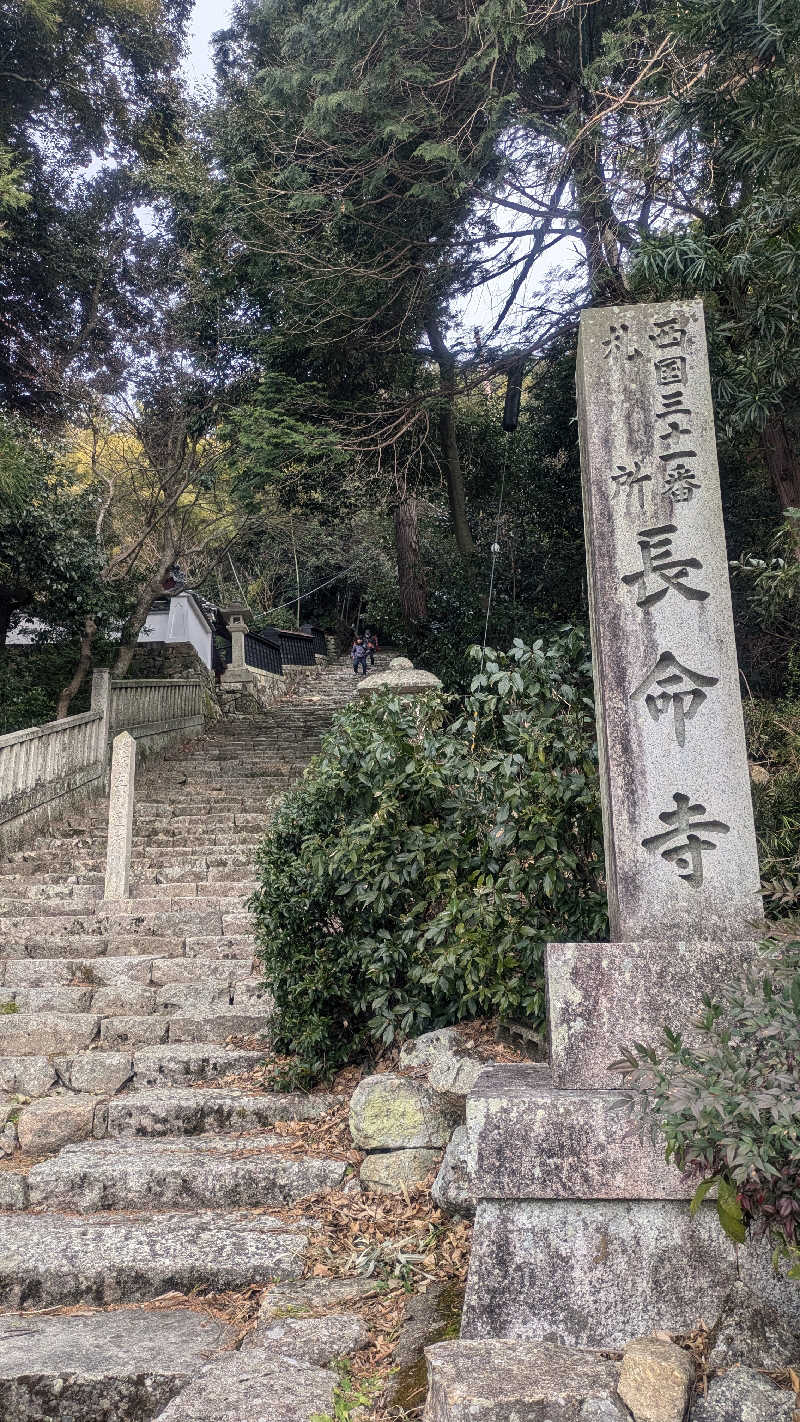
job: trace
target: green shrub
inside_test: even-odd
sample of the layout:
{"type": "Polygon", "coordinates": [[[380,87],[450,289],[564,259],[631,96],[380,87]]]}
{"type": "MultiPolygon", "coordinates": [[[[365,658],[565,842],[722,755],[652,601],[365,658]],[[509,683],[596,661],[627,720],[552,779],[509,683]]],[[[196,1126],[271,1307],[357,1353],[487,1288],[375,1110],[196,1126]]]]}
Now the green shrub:
{"type": "MultiPolygon", "coordinates": [[[[658,1049],[640,1045],[627,1049],[615,1067],[625,1079],[629,1103],[666,1142],[666,1158],[701,1179],[692,1205],[695,1209],[712,1185],[717,1185],[719,1218],[727,1233],[741,1243],[750,1228],[756,1236],[770,1233],[779,1251],[800,1260],[800,1120],[797,1114],[797,1086],[800,1055],[800,941],[766,945],[766,954],[742,980],[724,987],[715,1001],[706,998],[700,1023],[701,1045],[688,1047],[679,1033],[667,1030],[658,1049]]],[[[800,1267],[795,1263],[792,1276],[800,1278],[800,1267]]]]}
{"type": "Polygon", "coordinates": [[[447,702],[436,693],[420,698],[371,697],[349,706],[339,717],[300,786],[284,800],[259,854],[260,886],[253,899],[261,955],[276,1006],[276,1048],[299,1059],[294,1079],[314,1080],[403,1036],[479,1015],[524,1016],[539,1024],[544,1019],[543,946],[548,939],[601,938],[608,932],[601,871],[602,840],[589,668],[584,634],[566,627],[546,645],[516,643],[506,656],[489,651],[457,719],[449,721],[447,702]]]}
{"type": "Polygon", "coordinates": [[[776,919],[790,911],[800,910],[800,700],[745,701],[745,718],[749,756],[761,773],[752,788],[764,901],[768,916],[776,919]]]}

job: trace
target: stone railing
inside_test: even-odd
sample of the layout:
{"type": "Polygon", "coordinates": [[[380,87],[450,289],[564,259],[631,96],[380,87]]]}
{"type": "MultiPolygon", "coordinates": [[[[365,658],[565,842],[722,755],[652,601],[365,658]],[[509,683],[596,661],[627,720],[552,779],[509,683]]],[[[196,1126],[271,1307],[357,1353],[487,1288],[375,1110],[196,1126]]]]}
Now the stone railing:
{"type": "Polygon", "coordinates": [[[112,680],[111,685],[109,733],[111,737],[123,730],[128,731],[146,753],[167,744],[176,734],[200,734],[208,711],[209,696],[201,681],[194,679],[179,679],[112,680]]]}
{"type": "Polygon", "coordinates": [[[78,798],[105,791],[112,735],[127,729],[145,753],[168,744],[171,740],[200,733],[210,708],[208,695],[200,680],[112,681],[107,670],[94,671],[90,711],[0,737],[0,850],[10,847],[42,822],[62,815],[67,807],[78,798]]]}

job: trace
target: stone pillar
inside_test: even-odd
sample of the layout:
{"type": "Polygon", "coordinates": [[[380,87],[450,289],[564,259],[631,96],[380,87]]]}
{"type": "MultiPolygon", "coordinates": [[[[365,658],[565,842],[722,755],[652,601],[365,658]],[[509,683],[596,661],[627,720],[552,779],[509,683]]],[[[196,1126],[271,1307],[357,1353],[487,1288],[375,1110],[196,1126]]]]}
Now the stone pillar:
{"type": "Polygon", "coordinates": [[[604,831],[612,942],[549,945],[545,954],[550,1066],[496,1067],[483,1074],[467,1101],[467,1160],[479,1201],[464,1316],[464,1336],[548,1339],[579,1346],[618,1348],[634,1336],[660,1329],[688,1333],[702,1317],[712,1320],[729,1285],[744,1275],[800,1318],[800,1304],[752,1247],[739,1251],[721,1232],[711,1203],[689,1218],[688,1202],[696,1182],[682,1177],[620,1107],[609,1066],[625,1043],[656,1041],[666,1023],[690,1041],[703,994],[752,960],[762,919],[757,857],[738,681],[702,307],[699,303],[591,309],[583,312],[578,357],[578,401],[604,831]]]}
{"type": "Polygon", "coordinates": [[[587,310],[582,317],[578,357],[579,422],[606,860],[612,940],[629,941],[673,935],[679,938],[751,938],[761,919],[758,865],[740,696],[702,306],[698,303],[587,310]]]}
{"type": "Polygon", "coordinates": [[[100,711],[104,717],[100,730],[100,760],[105,767],[108,763],[110,748],[111,685],[111,674],[109,669],[103,668],[95,668],[92,677],[90,710],[95,711],[100,711]]]}
{"type": "Polygon", "coordinates": [[[128,898],[134,801],[136,742],[128,732],[123,731],[114,738],[111,771],[106,868],[104,900],[119,900],[128,898]]]}

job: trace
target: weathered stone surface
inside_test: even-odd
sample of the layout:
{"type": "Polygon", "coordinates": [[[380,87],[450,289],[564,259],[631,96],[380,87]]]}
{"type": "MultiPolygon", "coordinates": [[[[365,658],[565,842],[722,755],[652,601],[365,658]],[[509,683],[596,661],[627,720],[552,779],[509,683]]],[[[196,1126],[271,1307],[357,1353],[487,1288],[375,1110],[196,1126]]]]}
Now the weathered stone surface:
{"type": "Polygon", "coordinates": [[[107,853],[104,894],[105,900],[126,900],[128,896],[134,803],[134,788],[136,764],[136,740],[126,731],[122,731],[113,738],[108,815],[107,853]]]}
{"type": "Polygon", "coordinates": [[[363,1320],[358,1314],[332,1314],[323,1317],[302,1319],[288,1318],[261,1323],[248,1338],[248,1345],[263,1349],[319,1366],[325,1366],[334,1360],[348,1356],[365,1346],[369,1336],[363,1320]]]}
{"type": "Polygon", "coordinates": [[[361,1164],[360,1177],[362,1184],[368,1189],[386,1194],[402,1194],[403,1188],[419,1184],[439,1163],[442,1153],[438,1150],[419,1148],[411,1148],[369,1154],[361,1164]]]}
{"type": "Polygon", "coordinates": [[[230,1343],[230,1330],[198,1311],[184,1308],[171,1310],[122,1309],[82,1316],[5,1315],[0,1321],[0,1388],[3,1422],[47,1422],[56,1417],[62,1422],[141,1422],[154,1417],[196,1374],[212,1355],[230,1343]]]}
{"type": "Polygon", "coordinates": [[[91,1005],[93,1011],[103,1016],[144,1016],[154,1011],[156,998],[155,989],[135,982],[119,981],[113,984],[97,987],[94,991],[91,1005]]]}
{"type": "Polygon", "coordinates": [[[204,1043],[224,1043],[231,1037],[259,1038],[268,1041],[270,1017],[268,1013],[250,1013],[238,1011],[234,1008],[215,1012],[211,1015],[197,1014],[182,1014],[169,1020],[169,1042],[204,1043]]]}
{"type": "MultiPolygon", "coordinates": [[[[23,1172],[10,1169],[1,1169],[0,1174],[0,1210],[21,1210],[26,1208],[28,1203],[27,1178],[23,1172]]],[[[2,1334],[0,1329],[0,1339],[2,1334]]]]}
{"type": "Polygon", "coordinates": [[[99,1031],[100,1021],[97,1016],[90,1014],[78,1014],[30,1013],[21,1012],[13,1014],[0,1016],[0,1056],[41,1056],[50,1057],[69,1052],[79,1051],[89,1046],[99,1031]]]}
{"type": "Polygon", "coordinates": [[[737,1277],[736,1247],[721,1232],[713,1205],[701,1207],[693,1220],[684,1201],[623,1202],[487,1201],[479,1202],[462,1327],[464,1338],[554,1339],[568,1346],[621,1349],[633,1334],[689,1332],[702,1319],[716,1318],[724,1296],[737,1277]]]}
{"type": "Polygon", "coordinates": [[[132,1077],[132,1058],[130,1052],[94,1051],[81,1053],[69,1058],[57,1059],[55,1064],[61,1081],[74,1091],[92,1093],[97,1095],[112,1096],[132,1077]]]}
{"type": "Polygon", "coordinates": [[[0,1157],[7,1157],[13,1154],[17,1148],[17,1128],[15,1123],[11,1120],[7,1120],[0,1130],[0,1157]]]}
{"type": "Polygon", "coordinates": [[[541,1064],[497,1065],[486,1069],[467,1101],[467,1169],[485,1199],[669,1199],[691,1198],[697,1183],[665,1163],[662,1146],[654,1144],[648,1134],[642,1140],[637,1121],[618,1106],[618,1094],[598,1091],[560,1091],[553,1088],[549,1069],[541,1064]]]}
{"type": "Polygon", "coordinates": [[[487,1064],[470,1048],[462,1035],[456,1028],[445,1028],[426,1034],[403,1045],[400,1055],[400,1067],[411,1069],[426,1069],[429,1085],[441,1092],[465,1097],[487,1064]]]}
{"type": "Polygon", "coordinates": [[[300,1363],[289,1355],[280,1355],[258,1348],[248,1348],[228,1355],[205,1369],[160,1415],[159,1422],[310,1422],[314,1418],[332,1414],[334,1388],[337,1381],[336,1373],[300,1363]]]}
{"type": "Polygon", "coordinates": [[[458,1127],[454,1133],[447,1147],[439,1170],[431,1188],[431,1197],[437,1207],[446,1211],[467,1217],[474,1217],[476,1206],[475,1185],[469,1171],[467,1159],[467,1136],[466,1127],[458,1127]]]}
{"type": "Polygon", "coordinates": [[[449,1027],[422,1034],[418,1037],[405,1042],[400,1049],[399,1064],[401,1068],[428,1071],[441,1054],[447,1054],[456,1050],[461,1039],[459,1032],[455,1027],[449,1027]]]}
{"type": "Polygon", "coordinates": [[[795,1393],[779,1389],[771,1380],[747,1368],[735,1368],[724,1376],[712,1379],[709,1383],[707,1397],[696,1399],[692,1411],[692,1422],[792,1422],[795,1414],[795,1393]]]}
{"type": "Polygon", "coordinates": [[[296,1277],[302,1273],[306,1232],[288,1229],[272,1216],[244,1211],[209,1211],[98,1217],[88,1220],[67,1215],[12,1215],[3,1222],[3,1247],[0,1253],[0,1306],[13,1309],[46,1307],[80,1302],[102,1304],[150,1299],[171,1290],[189,1292],[197,1287],[219,1290],[248,1288],[251,1284],[296,1277]]]}
{"type": "Polygon", "coordinates": [[[264,1295],[259,1309],[258,1322],[259,1327],[273,1320],[291,1316],[295,1317],[323,1313],[333,1307],[372,1297],[382,1292],[384,1286],[381,1281],[372,1278],[352,1277],[353,1278],[311,1279],[272,1285],[264,1295]]]}
{"type": "Polygon", "coordinates": [[[170,1025],[169,1019],[152,1014],[141,1016],[130,1015],[102,1018],[100,1034],[103,1049],[118,1050],[126,1048],[131,1051],[139,1046],[161,1044],[168,1040],[170,1025]]]}
{"type": "Polygon", "coordinates": [[[683,1422],[695,1378],[694,1364],[690,1355],[672,1343],[662,1339],[648,1337],[632,1340],[624,1350],[618,1385],[619,1395],[633,1414],[634,1422],[683,1422]]]}
{"type": "Polygon", "coordinates": [[[580,438],[611,937],[622,941],[655,938],[731,940],[756,937],[761,916],[758,865],[740,699],[702,307],[699,301],[590,309],[582,312],[577,371],[580,438]]]}
{"type": "Polygon", "coordinates": [[[800,1291],[795,1280],[789,1279],[783,1271],[776,1272],[772,1258],[772,1249],[769,1239],[758,1244],[751,1242],[739,1250],[739,1280],[753,1291],[755,1295],[775,1309],[787,1327],[800,1337],[800,1291]]]}
{"type": "Polygon", "coordinates": [[[415,669],[412,664],[404,665],[409,659],[397,658],[386,671],[373,673],[361,680],[358,686],[359,696],[388,689],[393,695],[412,695],[441,689],[442,683],[434,674],[420,669],[415,669]]]}
{"type": "Polygon", "coordinates": [[[800,1364],[800,1339],[779,1313],[743,1283],[736,1282],[724,1299],[721,1312],[712,1329],[710,1337],[709,1366],[714,1369],[727,1368],[737,1364],[772,1372],[791,1366],[797,1369],[800,1364]]]}
{"type": "Polygon", "coordinates": [[[426,1348],[429,1388],[424,1415],[425,1422],[513,1422],[581,1422],[604,1414],[582,1411],[586,1403],[602,1401],[612,1405],[605,1415],[621,1422],[627,1414],[615,1397],[619,1364],[548,1343],[490,1341],[448,1341],[426,1348]]]}
{"type": "Polygon", "coordinates": [[[213,1088],[201,1089],[164,1087],[134,1091],[115,1098],[109,1104],[108,1135],[127,1134],[161,1136],[169,1134],[192,1135],[201,1130],[247,1129],[268,1126],[283,1120],[321,1120],[341,1098],[330,1095],[306,1096],[300,1093],[293,1093],[253,1096],[242,1090],[213,1088]]]}
{"type": "Polygon", "coordinates": [[[405,1147],[443,1147],[461,1118],[458,1110],[430,1088],[412,1080],[388,1073],[365,1078],[357,1087],[351,1099],[350,1110],[350,1130],[356,1144],[363,1149],[391,1149],[405,1147]]]}
{"type": "Polygon", "coordinates": [[[0,1090],[32,1097],[42,1096],[55,1084],[57,1077],[53,1064],[44,1056],[1,1056],[0,1061],[0,1090]]]}
{"type": "Polygon", "coordinates": [[[56,1158],[32,1167],[29,1178],[31,1204],[87,1212],[112,1209],[172,1209],[205,1207],[232,1208],[285,1205],[340,1185],[347,1167],[344,1161],[313,1157],[305,1159],[288,1158],[274,1153],[273,1148],[280,1145],[280,1137],[267,1135],[233,1138],[203,1135],[175,1140],[112,1140],[64,1148],[56,1158]]]}
{"type": "Polygon", "coordinates": [[[689,1045],[701,1036],[693,1025],[700,1012],[703,994],[712,991],[721,980],[744,969],[758,953],[757,943],[724,941],[719,943],[563,943],[546,945],[550,1058],[554,1086],[569,1088],[614,1088],[620,1079],[607,1067],[620,1056],[620,1046],[635,1041],[653,1043],[660,1040],[664,1024],[675,1025],[675,1003],[680,1004],[682,1034],[689,1045]]]}
{"type": "Polygon", "coordinates": [[[69,1142],[84,1141],[91,1137],[94,1124],[95,1110],[99,1103],[98,1099],[91,1096],[73,1097],[63,1095],[39,1099],[22,1109],[17,1128],[20,1148],[27,1153],[36,1155],[57,1150],[69,1142]]]}
{"type": "Polygon", "coordinates": [[[210,1045],[197,1045],[193,1043],[171,1043],[165,1046],[139,1048],[133,1054],[133,1068],[137,1087],[162,1086],[169,1084],[184,1085],[191,1081],[207,1081],[231,1074],[249,1071],[264,1062],[264,1052],[247,1051],[210,1045]]]}

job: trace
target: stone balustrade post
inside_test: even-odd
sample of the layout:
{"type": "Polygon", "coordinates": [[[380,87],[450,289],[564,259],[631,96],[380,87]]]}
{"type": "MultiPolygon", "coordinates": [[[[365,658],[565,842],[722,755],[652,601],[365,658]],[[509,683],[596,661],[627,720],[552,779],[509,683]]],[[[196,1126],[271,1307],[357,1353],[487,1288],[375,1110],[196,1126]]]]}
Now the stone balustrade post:
{"type": "Polygon", "coordinates": [[[97,668],[93,670],[91,689],[91,710],[100,712],[103,718],[99,734],[99,758],[105,767],[108,763],[110,743],[111,693],[111,674],[108,668],[97,668]]]}
{"type": "Polygon", "coordinates": [[[107,854],[104,896],[105,900],[119,900],[128,898],[132,835],[136,755],[136,740],[125,730],[113,739],[108,825],[107,854]]]}

